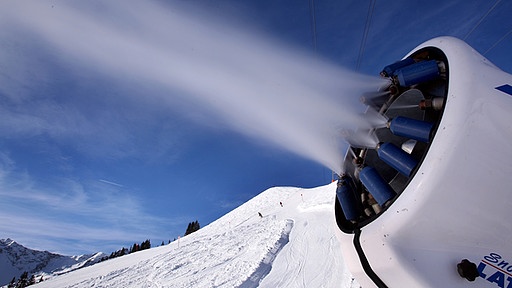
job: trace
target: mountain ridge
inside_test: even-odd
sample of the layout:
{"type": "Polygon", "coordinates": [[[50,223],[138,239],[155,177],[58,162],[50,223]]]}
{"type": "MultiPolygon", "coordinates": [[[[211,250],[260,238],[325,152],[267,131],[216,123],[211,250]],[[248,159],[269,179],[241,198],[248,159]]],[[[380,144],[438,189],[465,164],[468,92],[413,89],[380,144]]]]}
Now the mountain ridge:
{"type": "Polygon", "coordinates": [[[61,255],[56,253],[31,249],[20,244],[10,238],[0,239],[0,285],[6,285],[15,277],[17,280],[24,271],[28,272],[30,276],[35,274],[38,280],[40,276],[57,275],[67,273],[71,271],[97,263],[105,254],[101,252],[90,254],[70,256],[61,255]]]}

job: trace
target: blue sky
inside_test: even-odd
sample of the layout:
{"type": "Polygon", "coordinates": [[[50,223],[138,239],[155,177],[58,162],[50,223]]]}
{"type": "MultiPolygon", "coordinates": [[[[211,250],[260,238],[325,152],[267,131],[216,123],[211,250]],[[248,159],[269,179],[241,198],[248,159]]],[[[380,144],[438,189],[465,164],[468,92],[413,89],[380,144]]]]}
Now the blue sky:
{"type": "Polygon", "coordinates": [[[331,171],[338,168],[346,145],[337,136],[340,130],[358,128],[359,93],[375,90],[382,83],[376,76],[383,67],[399,59],[422,42],[437,36],[449,35],[463,39],[503,70],[512,73],[512,59],[508,53],[512,45],[512,3],[508,1],[376,1],[359,71],[355,74],[370,1],[315,1],[317,51],[313,49],[309,1],[272,1],[198,0],[194,1],[163,1],[143,3],[135,1],[81,1],[3,1],[0,5],[0,174],[0,238],[11,238],[29,247],[69,254],[101,251],[110,252],[150,238],[154,245],[183,235],[188,223],[197,220],[204,226],[266,189],[275,186],[313,187],[331,182],[331,171]]]}

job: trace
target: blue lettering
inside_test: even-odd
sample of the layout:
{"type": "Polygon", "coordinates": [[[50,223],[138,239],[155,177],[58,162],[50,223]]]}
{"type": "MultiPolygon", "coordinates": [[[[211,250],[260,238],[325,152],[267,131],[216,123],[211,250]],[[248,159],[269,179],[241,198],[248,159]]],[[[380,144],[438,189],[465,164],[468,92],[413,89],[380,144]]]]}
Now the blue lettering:
{"type": "Polygon", "coordinates": [[[497,266],[502,268],[505,269],[509,263],[504,261],[501,261],[501,262],[497,264],[497,266]]]}
{"type": "Polygon", "coordinates": [[[492,263],[497,264],[500,259],[502,259],[502,258],[499,254],[495,253],[490,253],[489,255],[484,257],[484,259],[492,263]]]}
{"type": "Polygon", "coordinates": [[[480,276],[481,277],[485,279],[486,278],[486,274],[483,273],[484,268],[485,270],[486,265],[487,264],[485,264],[481,262],[480,262],[477,268],[478,271],[480,276]]]}
{"type": "Polygon", "coordinates": [[[502,272],[498,271],[496,272],[488,278],[487,277],[487,281],[491,282],[492,283],[496,283],[499,287],[504,288],[505,283],[505,276],[502,272]]]}
{"type": "Polygon", "coordinates": [[[507,286],[507,288],[512,288],[512,277],[508,277],[507,279],[509,282],[507,286]]]}

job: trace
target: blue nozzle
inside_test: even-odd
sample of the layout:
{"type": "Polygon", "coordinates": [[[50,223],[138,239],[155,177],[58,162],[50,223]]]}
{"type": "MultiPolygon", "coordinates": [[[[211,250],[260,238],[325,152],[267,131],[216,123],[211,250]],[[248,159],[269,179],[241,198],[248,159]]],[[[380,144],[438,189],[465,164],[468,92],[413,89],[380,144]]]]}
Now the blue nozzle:
{"type": "Polygon", "coordinates": [[[341,206],[344,215],[347,220],[356,221],[360,214],[359,207],[357,202],[357,198],[351,182],[352,180],[349,176],[344,176],[339,180],[338,180],[336,193],[338,201],[341,206]]]}
{"type": "Polygon", "coordinates": [[[411,65],[406,66],[394,72],[398,81],[401,86],[405,87],[424,82],[432,80],[440,76],[439,68],[437,62],[434,60],[429,60],[415,63],[411,65]]]}
{"type": "Polygon", "coordinates": [[[391,132],[396,135],[405,137],[428,143],[430,142],[431,132],[434,125],[433,123],[413,119],[401,116],[399,116],[392,119],[389,125],[391,132]]]}
{"type": "Polygon", "coordinates": [[[388,65],[382,70],[381,75],[387,77],[391,77],[395,76],[395,71],[406,66],[408,66],[415,63],[416,62],[412,59],[414,58],[408,58],[401,60],[389,65],[388,65]]]}
{"type": "Polygon", "coordinates": [[[362,183],[366,188],[373,196],[380,206],[382,206],[388,201],[392,199],[396,194],[388,184],[383,180],[375,169],[371,167],[367,166],[368,167],[363,168],[360,174],[360,179],[362,183]]]}
{"type": "Polygon", "coordinates": [[[414,168],[417,166],[418,162],[414,159],[408,154],[404,151],[396,146],[390,143],[384,143],[380,144],[377,152],[380,159],[382,160],[399,172],[404,175],[408,177],[410,176],[414,168]]]}

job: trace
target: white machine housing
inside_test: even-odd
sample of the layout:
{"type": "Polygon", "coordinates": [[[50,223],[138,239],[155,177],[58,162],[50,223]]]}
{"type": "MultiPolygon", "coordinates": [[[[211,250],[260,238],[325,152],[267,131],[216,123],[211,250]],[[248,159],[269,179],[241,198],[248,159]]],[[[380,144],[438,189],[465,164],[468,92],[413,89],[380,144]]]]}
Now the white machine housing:
{"type": "Polygon", "coordinates": [[[363,288],[372,287],[512,287],[512,222],[509,217],[512,211],[512,75],[505,73],[461,40],[451,37],[439,37],[421,44],[406,56],[413,63],[430,60],[437,61],[439,73],[436,78],[405,86],[397,72],[391,75],[384,70],[382,75],[391,79],[393,84],[382,89],[387,93],[385,99],[375,99],[369,109],[376,109],[382,114],[391,119],[399,115],[411,113],[411,103],[416,103],[419,98],[440,101],[433,117],[422,111],[413,118],[433,123],[430,139],[419,154],[414,152],[419,142],[391,134],[387,127],[371,131],[382,141],[390,140],[418,162],[409,176],[404,176],[379,159],[375,149],[350,147],[345,160],[344,168],[358,203],[350,203],[358,214],[347,219],[346,205],[338,194],[335,207],[338,236],[342,243],[343,255],[353,275],[363,288]],[[360,180],[361,169],[366,166],[382,166],[384,170],[374,167],[393,191],[393,196],[384,203],[374,203],[376,198],[360,180]]]}

